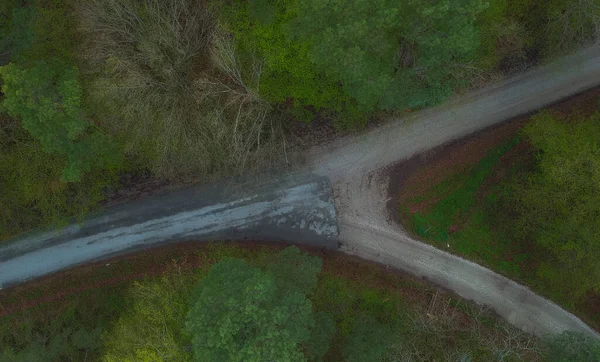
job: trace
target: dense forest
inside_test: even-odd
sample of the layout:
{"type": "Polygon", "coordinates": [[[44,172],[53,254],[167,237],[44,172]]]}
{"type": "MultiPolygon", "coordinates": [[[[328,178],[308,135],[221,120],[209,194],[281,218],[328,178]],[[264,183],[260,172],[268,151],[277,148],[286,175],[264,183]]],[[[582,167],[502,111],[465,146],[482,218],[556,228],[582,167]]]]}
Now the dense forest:
{"type": "Polygon", "coordinates": [[[173,180],[191,175],[204,180],[282,164],[287,126],[299,122],[309,123],[316,118],[329,122],[340,132],[361,129],[371,120],[406,108],[416,110],[439,103],[455,93],[477,87],[580,48],[598,38],[600,10],[595,0],[570,1],[500,0],[423,1],[307,0],[200,1],[192,0],[4,0],[0,6],[0,76],[2,93],[0,112],[0,240],[36,227],[63,222],[72,216],[83,216],[105,198],[107,190],[115,190],[125,176],[146,172],[158,179],[173,180]]]}

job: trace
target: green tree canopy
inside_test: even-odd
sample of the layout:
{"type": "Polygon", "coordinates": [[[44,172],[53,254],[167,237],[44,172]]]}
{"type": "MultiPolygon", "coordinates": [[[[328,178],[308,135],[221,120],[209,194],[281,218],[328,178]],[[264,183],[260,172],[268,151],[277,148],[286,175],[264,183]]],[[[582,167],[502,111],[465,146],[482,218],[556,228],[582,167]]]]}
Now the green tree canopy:
{"type": "Polygon", "coordinates": [[[275,277],[278,286],[281,290],[296,291],[306,294],[310,294],[316,287],[318,282],[317,276],[322,268],[322,259],[302,252],[296,246],[291,246],[281,251],[267,264],[265,269],[275,277]]]}
{"type": "Polygon", "coordinates": [[[192,306],[188,314],[186,326],[191,336],[195,359],[199,361],[289,361],[318,360],[326,353],[331,339],[335,331],[332,319],[326,314],[313,312],[312,304],[305,294],[311,292],[316,286],[316,277],[321,269],[321,259],[300,252],[297,248],[291,247],[284,250],[266,267],[266,271],[250,266],[246,261],[235,259],[225,260],[213,266],[207,276],[201,282],[191,298],[192,306]]]}
{"type": "Polygon", "coordinates": [[[525,181],[516,180],[508,191],[513,194],[510,202],[517,215],[515,220],[514,229],[516,237],[532,240],[539,247],[547,251],[552,258],[539,267],[538,274],[547,283],[554,280],[556,284],[551,286],[554,290],[577,295],[582,295],[592,289],[598,290],[600,286],[600,265],[598,261],[600,254],[600,126],[600,113],[586,120],[573,119],[568,122],[559,119],[548,112],[543,112],[534,117],[534,122],[525,128],[525,133],[536,151],[536,168],[525,181]]]}
{"type": "Polygon", "coordinates": [[[290,247],[275,255],[269,254],[274,260],[258,262],[266,266],[266,270],[249,265],[244,259],[226,259],[212,266],[202,277],[196,288],[189,287],[197,282],[198,276],[178,273],[167,275],[157,281],[135,284],[131,294],[132,307],[127,309],[111,329],[105,331],[102,338],[106,350],[103,360],[107,362],[116,361],[289,361],[320,360],[326,353],[335,330],[334,323],[328,314],[313,311],[312,304],[303,293],[310,293],[316,286],[316,276],[321,270],[321,259],[302,253],[295,247],[290,247]]]}
{"type": "Polygon", "coordinates": [[[346,93],[353,97],[364,109],[371,109],[378,104],[382,108],[415,107],[429,105],[440,101],[451,94],[452,90],[468,83],[469,64],[475,58],[479,45],[479,34],[474,20],[487,6],[478,0],[422,2],[409,0],[400,2],[388,0],[374,2],[366,0],[300,0],[299,16],[295,25],[296,33],[311,44],[310,57],[320,69],[333,75],[341,82],[346,93]]]}
{"type": "Polygon", "coordinates": [[[155,362],[162,361],[183,362],[191,360],[191,354],[189,350],[189,338],[184,332],[183,328],[188,307],[189,291],[188,293],[189,280],[179,273],[175,273],[171,276],[166,276],[157,281],[135,284],[130,295],[133,304],[132,308],[122,315],[112,328],[103,334],[102,338],[106,351],[102,361],[109,362],[155,362]]]}
{"type": "Polygon", "coordinates": [[[105,135],[91,127],[82,106],[82,90],[77,80],[77,69],[56,60],[36,62],[33,66],[24,68],[12,63],[0,68],[0,76],[3,80],[2,91],[4,95],[0,110],[6,111],[11,118],[22,120],[22,127],[40,142],[42,148],[46,153],[60,155],[66,160],[62,177],[64,181],[80,181],[83,174],[93,169],[117,166],[119,160],[118,153],[113,145],[105,135]]]}
{"type": "Polygon", "coordinates": [[[292,99],[292,112],[297,118],[309,121],[312,117],[312,112],[306,111],[305,106],[311,106],[315,112],[325,108],[340,111],[347,98],[337,82],[312,63],[308,55],[311,42],[306,40],[292,39],[289,35],[291,22],[298,15],[298,0],[285,1],[277,0],[255,0],[246,2],[232,1],[226,7],[224,13],[226,28],[233,33],[240,47],[240,52],[246,66],[253,66],[254,58],[258,56],[262,61],[260,93],[267,101],[279,103],[292,99]]]}
{"type": "Polygon", "coordinates": [[[310,339],[310,329],[313,323],[311,303],[299,292],[282,294],[278,293],[276,281],[274,277],[248,265],[245,261],[233,259],[216,264],[200,285],[200,289],[197,293],[198,298],[188,314],[187,329],[191,335],[195,359],[201,361],[300,361],[306,359],[298,345],[310,339]]]}

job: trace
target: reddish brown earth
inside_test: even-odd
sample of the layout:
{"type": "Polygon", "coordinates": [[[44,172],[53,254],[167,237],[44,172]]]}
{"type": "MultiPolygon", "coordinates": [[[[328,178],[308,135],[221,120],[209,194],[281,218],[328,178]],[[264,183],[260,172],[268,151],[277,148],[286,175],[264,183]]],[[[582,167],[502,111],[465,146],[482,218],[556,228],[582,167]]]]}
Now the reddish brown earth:
{"type": "MultiPolygon", "coordinates": [[[[126,288],[135,281],[157,276],[177,269],[185,272],[211,265],[215,261],[204,257],[215,245],[189,242],[189,243],[171,245],[119,257],[71,269],[0,291],[0,318],[17,313],[25,319],[28,314],[20,314],[33,308],[55,313],[63,308],[65,303],[81,297],[85,298],[85,291],[100,288],[108,293],[126,288]]],[[[450,292],[441,289],[429,283],[397,270],[338,252],[307,247],[298,245],[302,249],[322,258],[324,262],[323,271],[329,275],[335,275],[362,286],[384,290],[397,294],[418,310],[434,318],[437,313],[450,313],[467,326],[471,319],[457,305],[467,302],[450,292]],[[456,301],[450,304],[450,299],[456,301]]],[[[248,250],[267,248],[277,251],[284,248],[289,244],[263,244],[259,242],[227,243],[248,250]]]]}
{"type": "MultiPolygon", "coordinates": [[[[390,174],[388,212],[391,218],[406,225],[414,212],[426,210],[440,200],[433,199],[414,201],[416,197],[423,194],[442,181],[467,170],[478,162],[492,149],[510,140],[531,119],[529,114],[479,132],[449,144],[441,146],[397,164],[388,169],[390,174]],[[408,207],[409,212],[398,214],[399,202],[408,207]]],[[[525,164],[530,162],[532,155],[532,149],[526,142],[522,142],[502,156],[476,194],[476,200],[481,200],[492,187],[504,179],[510,167],[518,163],[525,164]]],[[[569,115],[573,119],[589,116],[597,111],[600,106],[600,88],[596,88],[546,108],[563,116],[569,115]]],[[[589,293],[591,294],[575,307],[573,311],[594,329],[600,330],[600,293],[589,293]]],[[[522,267],[527,272],[534,273],[536,266],[533,264],[522,267]]],[[[529,250],[530,255],[535,254],[535,250],[529,250]]],[[[456,232],[461,227],[457,223],[456,232]]]]}
{"type": "MultiPolygon", "coordinates": [[[[434,204],[436,200],[429,200],[422,203],[413,204],[407,201],[424,193],[442,181],[467,170],[478,162],[490,151],[506,142],[516,135],[519,131],[530,119],[530,115],[525,115],[508,121],[497,126],[486,129],[454,142],[441,146],[400,162],[387,170],[391,175],[388,189],[391,200],[388,207],[390,213],[397,221],[398,217],[397,205],[399,200],[414,212],[425,209],[434,204]]],[[[547,108],[562,115],[573,114],[588,116],[594,113],[597,109],[600,98],[600,88],[597,88],[555,104],[547,108]]],[[[530,150],[525,145],[520,145],[504,155],[498,165],[494,169],[490,178],[484,185],[484,191],[502,177],[504,173],[503,168],[530,154],[530,150]]]]}

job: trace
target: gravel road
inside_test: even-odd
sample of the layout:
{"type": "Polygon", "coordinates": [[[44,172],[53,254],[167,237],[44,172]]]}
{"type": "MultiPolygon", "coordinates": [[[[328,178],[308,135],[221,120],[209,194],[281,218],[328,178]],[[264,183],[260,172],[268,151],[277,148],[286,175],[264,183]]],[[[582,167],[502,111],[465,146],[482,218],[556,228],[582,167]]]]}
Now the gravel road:
{"type": "Polygon", "coordinates": [[[436,249],[412,239],[390,218],[386,210],[388,177],[384,168],[412,155],[528,112],[600,84],[600,49],[590,49],[555,63],[507,80],[501,84],[455,99],[441,106],[417,113],[361,134],[344,138],[306,153],[307,163],[299,169],[299,179],[312,175],[320,177],[307,183],[292,182],[285,187],[268,185],[260,191],[247,190],[236,196],[226,189],[211,186],[181,190],[174,194],[148,198],[122,206],[85,222],[83,226],[72,225],[62,230],[23,237],[0,247],[0,287],[133,248],[139,248],[180,237],[208,238],[216,232],[228,235],[233,232],[237,238],[256,235],[275,236],[280,240],[297,241],[310,235],[322,238],[324,243],[334,241],[337,233],[336,214],[342,251],[387,264],[426,278],[466,298],[491,307],[513,324],[538,335],[570,329],[593,332],[577,318],[527,289],[485,268],[436,249]],[[333,189],[335,211],[332,205],[330,182],[333,189]],[[287,227],[287,232],[279,231],[282,225],[287,227]]]}
{"type": "Polygon", "coordinates": [[[560,61],[507,80],[500,84],[453,100],[445,104],[387,124],[358,136],[352,136],[312,150],[308,157],[310,172],[329,178],[332,182],[340,232],[341,249],[346,252],[389,265],[428,279],[466,298],[491,307],[511,323],[526,331],[539,335],[567,330],[583,331],[598,335],[576,317],[524,287],[483,267],[412,239],[387,213],[389,175],[385,171],[386,167],[421,152],[537,109],[600,84],[600,49],[590,49],[560,61]]]}

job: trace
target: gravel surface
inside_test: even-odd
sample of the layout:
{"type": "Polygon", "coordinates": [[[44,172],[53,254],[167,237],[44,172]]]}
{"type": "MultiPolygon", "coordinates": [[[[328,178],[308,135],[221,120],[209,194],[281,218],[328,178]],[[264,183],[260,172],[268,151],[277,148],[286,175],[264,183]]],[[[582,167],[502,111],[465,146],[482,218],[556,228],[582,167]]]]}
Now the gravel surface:
{"type": "Polygon", "coordinates": [[[322,176],[329,177],[332,182],[340,232],[341,247],[345,252],[396,267],[433,281],[465,298],[490,306],[511,323],[529,332],[539,335],[567,330],[583,331],[598,335],[576,317],[553,303],[537,295],[527,288],[476,264],[412,239],[387,213],[389,175],[385,169],[398,161],[488,127],[532,111],[600,84],[600,48],[594,48],[507,80],[500,84],[454,100],[442,105],[387,124],[358,136],[347,137],[325,146],[314,148],[309,155],[308,170],[322,176]]]}

